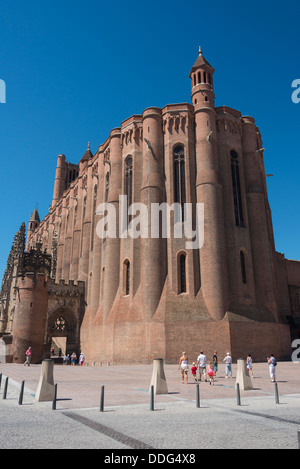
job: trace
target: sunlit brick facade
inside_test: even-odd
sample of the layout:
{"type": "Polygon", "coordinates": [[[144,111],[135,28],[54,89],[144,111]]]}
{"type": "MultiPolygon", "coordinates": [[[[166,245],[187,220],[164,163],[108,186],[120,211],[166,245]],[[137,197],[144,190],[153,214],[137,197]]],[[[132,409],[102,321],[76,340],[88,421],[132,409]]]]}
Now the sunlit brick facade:
{"type": "Polygon", "coordinates": [[[34,324],[42,349],[36,357],[36,362],[49,354],[51,337],[67,336],[67,352],[84,350],[87,362],[148,363],[154,358],[164,358],[168,363],[176,362],[184,349],[190,357],[197,357],[201,348],[209,357],[216,348],[221,355],[230,350],[235,360],[249,353],[257,360],[265,360],[268,353],[274,353],[278,358],[291,357],[291,339],[298,337],[300,329],[300,262],[288,260],[275,251],[271,213],[268,200],[262,138],[254,119],[226,106],[214,107],[214,70],[200,52],[190,72],[192,90],[190,103],[169,104],[162,108],[148,108],[140,115],[133,115],[111,131],[109,136],[93,156],[89,147],[78,165],[68,163],[64,155],[59,155],[55,178],[53,201],[45,218],[41,222],[36,211],[29,221],[26,251],[40,249],[51,257],[50,268],[39,273],[44,279],[30,285],[30,299],[21,293],[29,274],[15,275],[15,298],[8,310],[2,309],[2,335],[11,335],[11,356],[14,361],[21,361],[24,347],[32,342],[29,326],[21,354],[16,343],[21,334],[24,311],[38,300],[44,320],[34,324]],[[96,207],[105,202],[114,205],[118,225],[120,217],[120,197],[124,195],[130,203],[141,203],[150,210],[152,204],[192,203],[194,217],[196,203],[204,205],[204,243],[199,249],[187,249],[186,237],[176,238],[172,229],[169,237],[109,237],[103,239],[96,230],[100,217],[96,207]],[[65,319],[65,328],[61,331],[57,325],[57,318],[65,319]]]}

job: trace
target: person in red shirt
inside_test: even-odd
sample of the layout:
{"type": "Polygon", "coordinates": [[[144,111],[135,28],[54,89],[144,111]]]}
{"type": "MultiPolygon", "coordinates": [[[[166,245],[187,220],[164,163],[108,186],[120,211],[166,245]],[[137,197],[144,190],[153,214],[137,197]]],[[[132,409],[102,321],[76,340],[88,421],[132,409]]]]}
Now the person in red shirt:
{"type": "Polygon", "coordinates": [[[26,365],[30,366],[31,361],[32,353],[31,347],[29,347],[25,353],[26,359],[25,364],[24,362],[24,366],[26,365]]]}
{"type": "Polygon", "coordinates": [[[192,365],[191,369],[192,375],[194,379],[197,382],[198,381],[196,375],[197,370],[197,366],[195,362],[192,365]]]}

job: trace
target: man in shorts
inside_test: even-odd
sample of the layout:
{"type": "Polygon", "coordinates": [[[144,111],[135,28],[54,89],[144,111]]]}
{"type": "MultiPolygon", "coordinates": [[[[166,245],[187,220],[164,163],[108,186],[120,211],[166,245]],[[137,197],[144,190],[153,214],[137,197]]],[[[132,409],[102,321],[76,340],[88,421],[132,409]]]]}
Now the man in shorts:
{"type": "Polygon", "coordinates": [[[201,381],[202,375],[203,373],[205,382],[207,382],[206,375],[206,357],[203,353],[203,351],[201,351],[200,354],[197,359],[199,372],[199,381],[201,381]]]}

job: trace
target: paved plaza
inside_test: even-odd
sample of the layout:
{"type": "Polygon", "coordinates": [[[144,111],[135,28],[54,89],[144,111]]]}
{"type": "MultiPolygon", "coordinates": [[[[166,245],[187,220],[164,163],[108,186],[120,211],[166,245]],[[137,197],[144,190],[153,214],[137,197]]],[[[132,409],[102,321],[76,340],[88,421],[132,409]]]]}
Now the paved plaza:
{"type": "Polygon", "coordinates": [[[110,450],[125,450],[129,456],[133,450],[144,450],[141,454],[148,454],[155,450],[187,451],[190,456],[195,449],[298,449],[298,431],[300,424],[300,363],[279,362],[276,369],[279,403],[276,402],[275,385],[270,381],[267,363],[254,363],[253,390],[240,392],[240,405],[238,405],[235,381],[237,365],[233,364],[233,378],[225,379],[225,367],[221,364],[213,386],[203,381],[199,384],[200,396],[200,409],[196,404],[196,393],[197,387],[190,373],[188,384],[182,384],[178,365],[164,365],[169,394],[154,396],[154,411],[150,410],[150,398],[149,389],[152,373],[152,365],[120,366],[54,366],[54,381],[57,385],[57,396],[56,409],[52,409],[52,402],[36,402],[35,397],[41,371],[41,365],[26,366],[13,364],[0,364],[2,379],[0,394],[0,449],[103,449],[107,455],[112,454],[110,450]],[[23,379],[25,383],[23,402],[19,404],[20,387],[23,379]],[[101,387],[104,386],[104,411],[100,412],[101,387]],[[8,380],[6,399],[2,399],[7,376],[8,380]]]}

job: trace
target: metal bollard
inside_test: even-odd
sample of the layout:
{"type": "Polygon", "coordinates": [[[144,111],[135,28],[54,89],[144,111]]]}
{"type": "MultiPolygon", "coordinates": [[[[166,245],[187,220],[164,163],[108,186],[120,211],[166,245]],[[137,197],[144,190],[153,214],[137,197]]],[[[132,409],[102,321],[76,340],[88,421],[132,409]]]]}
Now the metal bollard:
{"type": "Polygon", "coordinates": [[[102,386],[101,389],[100,405],[100,412],[104,412],[104,386],[102,386]]]}
{"type": "Polygon", "coordinates": [[[200,391],[199,384],[197,384],[196,387],[196,407],[199,408],[200,408],[200,391]]]}
{"type": "Polygon", "coordinates": [[[21,405],[22,405],[23,401],[24,387],[25,381],[23,380],[21,384],[21,388],[20,391],[18,404],[21,405]]]}
{"type": "Polygon", "coordinates": [[[237,394],[237,405],[241,406],[239,405],[241,405],[240,392],[239,383],[236,384],[237,394]]]}
{"type": "Polygon", "coordinates": [[[150,396],[150,411],[154,411],[154,385],[151,385],[150,396]]]}
{"type": "Polygon", "coordinates": [[[277,382],[274,383],[275,387],[275,403],[278,404],[279,404],[279,398],[278,389],[277,382]]]}
{"type": "Polygon", "coordinates": [[[54,387],[54,393],[52,405],[52,410],[56,410],[57,393],[57,384],[55,384],[54,387]]]}
{"type": "Polygon", "coordinates": [[[9,378],[7,376],[6,378],[4,388],[3,395],[3,399],[6,399],[7,395],[8,382],[9,378]]]}

